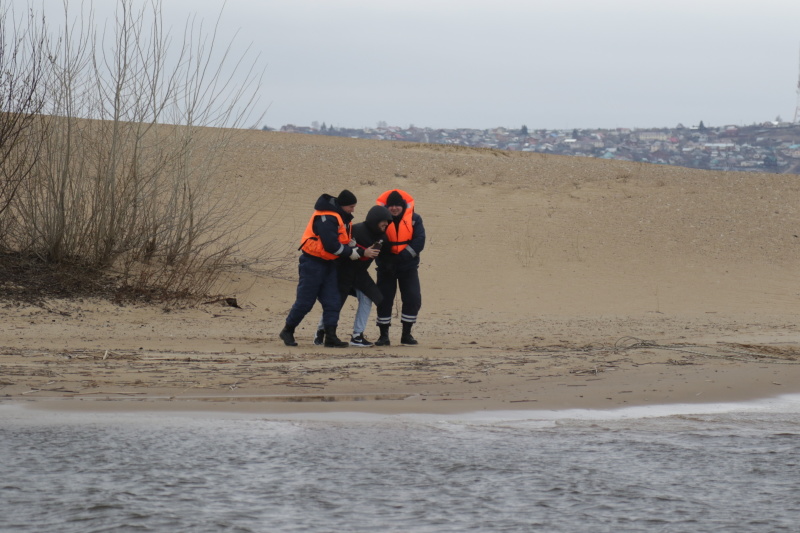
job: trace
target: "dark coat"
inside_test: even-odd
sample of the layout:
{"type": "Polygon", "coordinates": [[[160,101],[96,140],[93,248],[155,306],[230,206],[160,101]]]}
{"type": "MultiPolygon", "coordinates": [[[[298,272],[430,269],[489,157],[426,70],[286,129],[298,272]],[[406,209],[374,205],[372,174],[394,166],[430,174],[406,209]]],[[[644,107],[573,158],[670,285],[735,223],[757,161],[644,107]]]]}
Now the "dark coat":
{"type": "MultiPolygon", "coordinates": [[[[373,260],[362,256],[360,260],[354,261],[344,257],[338,260],[339,268],[339,287],[343,304],[348,295],[354,294],[355,289],[362,291],[377,305],[382,299],[382,295],[368,271],[373,260]]],[[[379,229],[378,224],[382,221],[391,221],[391,215],[385,207],[376,205],[370,209],[364,222],[355,224],[352,229],[352,234],[357,246],[361,251],[372,246],[376,242],[381,239],[385,240],[385,234],[379,229]]]]}

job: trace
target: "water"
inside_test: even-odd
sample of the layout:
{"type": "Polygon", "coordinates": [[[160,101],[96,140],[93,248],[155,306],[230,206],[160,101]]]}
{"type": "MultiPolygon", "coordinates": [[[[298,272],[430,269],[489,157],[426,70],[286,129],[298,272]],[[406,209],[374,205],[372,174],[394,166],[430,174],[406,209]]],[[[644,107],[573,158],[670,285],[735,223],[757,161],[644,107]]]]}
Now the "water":
{"type": "Polygon", "coordinates": [[[796,531],[800,508],[800,396],[741,405],[680,406],[609,411],[509,412],[443,416],[311,415],[307,416],[134,413],[100,414],[43,412],[0,404],[0,531],[29,532],[180,532],[327,532],[682,531],[796,531]]]}

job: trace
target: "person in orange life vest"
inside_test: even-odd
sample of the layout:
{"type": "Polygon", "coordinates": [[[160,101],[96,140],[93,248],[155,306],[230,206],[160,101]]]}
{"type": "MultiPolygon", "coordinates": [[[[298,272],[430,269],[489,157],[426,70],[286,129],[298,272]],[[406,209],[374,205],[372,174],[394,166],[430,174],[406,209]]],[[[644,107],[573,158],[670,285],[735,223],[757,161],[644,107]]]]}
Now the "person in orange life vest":
{"type": "Polygon", "coordinates": [[[414,198],[403,190],[390,190],[383,193],[377,200],[377,205],[384,205],[394,217],[386,229],[387,241],[376,260],[377,268],[377,284],[383,296],[383,300],[377,307],[377,325],[380,331],[379,337],[375,344],[379,346],[390,345],[389,332],[393,304],[398,287],[402,300],[401,313],[401,322],[402,326],[401,345],[415,345],[419,342],[411,335],[411,330],[417,319],[417,315],[421,306],[421,290],[418,272],[420,260],[420,254],[424,248],[426,237],[422,219],[414,210],[414,198]]]}
{"type": "Polygon", "coordinates": [[[348,346],[347,342],[341,341],[336,334],[341,303],[338,285],[337,259],[344,258],[358,260],[365,255],[377,255],[378,251],[371,249],[360,250],[352,241],[350,224],[352,220],[357,200],[353,193],[345,189],[336,198],[324,193],[319,197],[300,243],[299,274],[296,299],[286,319],[285,324],[279,335],[287,346],[297,346],[294,336],[296,327],[313,307],[315,301],[319,300],[323,309],[323,320],[325,332],[325,346],[334,347],[348,346]]]}

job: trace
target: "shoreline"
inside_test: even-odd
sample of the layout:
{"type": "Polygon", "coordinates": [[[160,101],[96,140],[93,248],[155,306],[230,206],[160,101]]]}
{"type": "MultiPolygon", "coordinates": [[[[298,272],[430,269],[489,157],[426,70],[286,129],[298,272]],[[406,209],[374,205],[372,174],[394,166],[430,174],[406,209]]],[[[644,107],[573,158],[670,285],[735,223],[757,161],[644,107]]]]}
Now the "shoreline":
{"type": "MultiPolygon", "coordinates": [[[[512,421],[553,421],[566,419],[599,420],[709,414],[746,411],[793,412],[800,410],[800,392],[736,401],[702,402],[614,406],[603,408],[568,408],[560,409],[522,408],[472,409],[443,410],[429,409],[408,411],[404,409],[373,409],[354,408],[354,402],[344,402],[336,409],[259,409],[266,404],[246,404],[235,402],[229,405],[215,405],[203,400],[189,400],[179,403],[154,399],[135,402],[126,401],[88,402],[79,405],[63,403],[63,400],[45,399],[30,402],[12,401],[0,401],[0,422],[11,419],[30,421],[52,416],[58,417],[109,416],[120,415],[128,416],[194,418],[251,419],[322,421],[384,421],[388,419],[435,420],[512,421]]],[[[310,407],[320,405],[307,403],[310,407]]]]}
{"type": "MultiPolygon", "coordinates": [[[[486,357],[497,363],[497,354],[473,355],[469,357],[438,356],[448,373],[416,364],[413,383],[405,372],[400,379],[393,379],[390,371],[398,356],[381,358],[366,372],[364,358],[374,355],[342,354],[351,365],[360,367],[364,375],[356,380],[354,375],[303,382],[286,379],[291,369],[302,375],[323,373],[311,367],[312,358],[280,366],[281,384],[264,368],[261,374],[233,388],[224,384],[238,378],[226,373],[236,362],[221,362],[214,356],[205,361],[198,357],[184,364],[182,371],[187,377],[210,373],[216,379],[198,387],[164,387],[148,380],[140,361],[129,360],[119,367],[101,361],[101,368],[110,374],[105,385],[82,390],[66,381],[68,371],[79,374],[92,372],[99,380],[98,361],[38,361],[38,370],[27,370],[31,374],[41,373],[44,367],[51,375],[41,389],[3,386],[0,404],[16,404],[41,410],[101,412],[210,412],[280,414],[335,413],[352,412],[388,415],[403,414],[454,414],[501,411],[562,411],[574,409],[601,411],[632,407],[754,402],[800,393],[800,365],[688,357],[681,364],[653,353],[624,363],[618,360],[612,366],[589,372],[576,370],[575,362],[567,366],[553,366],[560,361],[550,361],[545,369],[542,356],[527,362],[516,361],[512,372],[496,367],[490,373],[485,371],[486,357]],[[62,377],[59,384],[52,376],[62,377]],[[52,390],[43,390],[48,383],[52,390]]],[[[331,364],[326,357],[321,363],[331,364]]]]}

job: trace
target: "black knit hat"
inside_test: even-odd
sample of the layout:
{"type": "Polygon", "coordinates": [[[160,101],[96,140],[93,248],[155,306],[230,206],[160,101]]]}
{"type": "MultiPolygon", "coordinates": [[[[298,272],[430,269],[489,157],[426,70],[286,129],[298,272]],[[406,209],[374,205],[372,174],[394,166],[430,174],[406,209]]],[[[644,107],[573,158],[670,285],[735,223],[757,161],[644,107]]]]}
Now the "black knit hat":
{"type": "Polygon", "coordinates": [[[346,189],[343,189],[339,194],[337,198],[339,206],[349,206],[357,204],[357,198],[353,193],[346,189]]]}
{"type": "Polygon", "coordinates": [[[386,207],[393,206],[397,206],[406,207],[406,203],[401,194],[397,190],[393,190],[388,196],[386,202],[386,207]]]}

